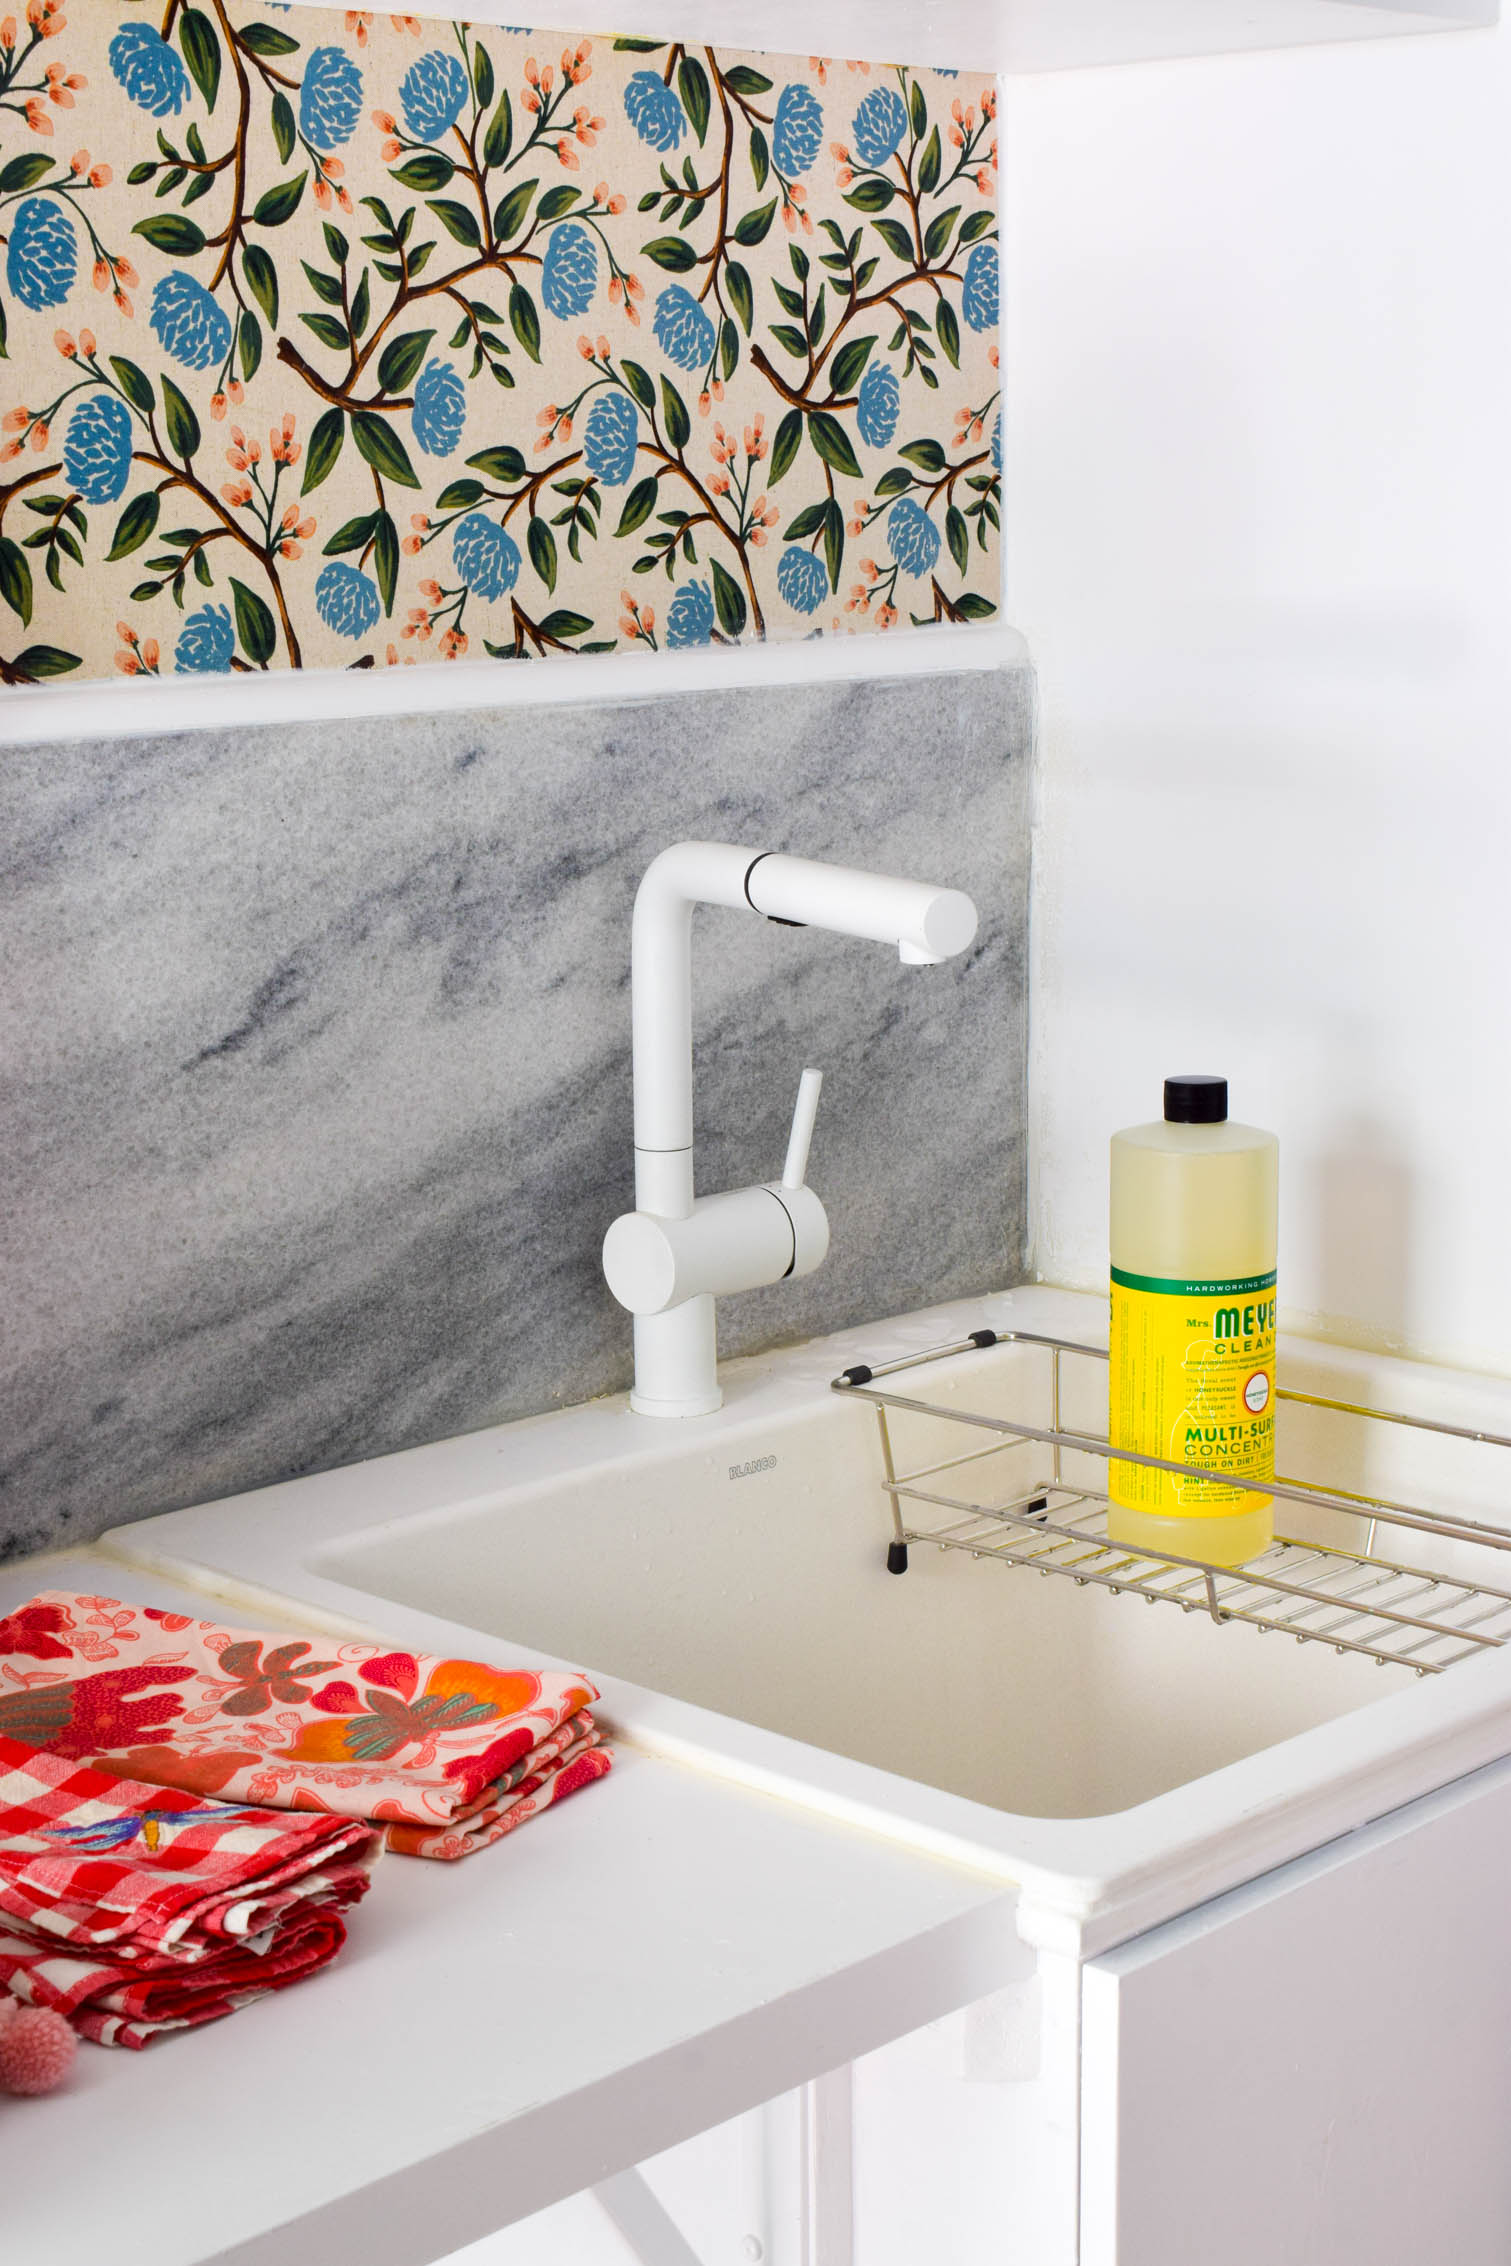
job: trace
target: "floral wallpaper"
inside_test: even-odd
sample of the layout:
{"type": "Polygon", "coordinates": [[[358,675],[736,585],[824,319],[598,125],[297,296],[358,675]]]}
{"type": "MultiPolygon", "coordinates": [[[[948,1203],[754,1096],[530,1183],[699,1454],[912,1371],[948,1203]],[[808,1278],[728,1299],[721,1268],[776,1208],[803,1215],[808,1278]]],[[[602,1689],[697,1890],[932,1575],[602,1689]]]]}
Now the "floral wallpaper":
{"type": "Polygon", "coordinates": [[[0,680],[180,674],[663,648],[987,619],[997,607],[1000,491],[996,98],[990,80],[933,71],[484,26],[377,10],[294,10],[270,0],[32,0],[0,20],[0,680]]]}

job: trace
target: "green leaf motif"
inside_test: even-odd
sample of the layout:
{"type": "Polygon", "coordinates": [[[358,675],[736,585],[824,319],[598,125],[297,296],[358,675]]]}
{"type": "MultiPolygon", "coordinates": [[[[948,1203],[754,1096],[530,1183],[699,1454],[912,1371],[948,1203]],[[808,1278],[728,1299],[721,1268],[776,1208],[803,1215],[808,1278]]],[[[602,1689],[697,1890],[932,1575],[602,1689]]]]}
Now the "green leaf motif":
{"type": "Polygon", "coordinates": [[[564,184],[551,189],[541,196],[537,209],[537,218],[543,222],[549,222],[570,211],[577,200],[578,192],[572,185],[564,184]]]}
{"type": "Polygon", "coordinates": [[[948,546],[957,567],[963,576],[968,570],[969,562],[969,530],[963,513],[952,503],[946,512],[946,531],[948,546]]]}
{"type": "Polygon", "coordinates": [[[526,542],[530,558],[536,572],[548,590],[554,591],[557,574],[557,553],[555,541],[550,528],[543,518],[536,516],[530,520],[526,542]]]}
{"type": "Polygon", "coordinates": [[[754,306],[751,279],[745,267],[734,260],[728,260],[724,270],[724,283],[731,302],[748,338],[752,331],[754,306]]]}
{"type": "Polygon", "coordinates": [[[160,497],[154,489],[131,499],[117,524],[111,547],[107,555],[107,563],[123,558],[140,547],[155,530],[160,515],[160,497]]]}
{"type": "Polygon", "coordinates": [[[377,375],[380,389],[385,393],[398,394],[405,392],[421,369],[429,343],[435,335],[432,329],[405,333],[389,341],[379,358],[377,375]]]}
{"type": "Polygon", "coordinates": [[[870,176],[860,181],[852,192],[846,194],[844,202],[855,210],[869,214],[882,212],[890,205],[895,194],[894,185],[880,176],[870,176]]]}
{"type": "Polygon", "coordinates": [[[925,255],[931,262],[940,259],[948,247],[955,221],[959,215],[961,207],[957,205],[947,209],[933,220],[925,234],[924,243],[925,255]]]}
{"type": "Polygon", "coordinates": [[[533,198],[539,186],[538,178],[533,178],[518,185],[500,200],[495,212],[495,233],[501,243],[508,244],[517,234],[528,216],[533,198]]]}
{"type": "Polygon", "coordinates": [[[751,100],[772,90],[773,81],[751,67],[738,65],[723,73],[724,86],[731,93],[751,100]]]}
{"type": "Polygon", "coordinates": [[[648,519],[656,504],[659,491],[658,476],[650,475],[639,481],[630,491],[614,533],[620,537],[633,533],[648,519]]]}
{"type": "Polygon", "coordinates": [[[110,361],[121,389],[130,404],[145,414],[151,414],[156,408],[156,398],[152,385],[144,372],[133,362],[122,357],[111,356],[110,361]]]}
{"type": "Polygon", "coordinates": [[[249,53],[264,59],[271,59],[297,52],[300,42],[293,37],[264,24],[252,23],[238,29],[235,36],[239,45],[249,53]]]}
{"type": "Polygon", "coordinates": [[[784,415],[777,427],[772,446],[769,485],[776,485],[791,467],[801,447],[804,427],[803,413],[794,407],[784,415]]]}
{"type": "Polygon", "coordinates": [[[183,394],[167,375],[161,378],[167,434],[171,450],[187,463],[200,446],[201,430],[194,412],[183,394]]]}
{"type": "Polygon", "coordinates": [[[451,161],[438,151],[424,151],[415,154],[392,170],[392,178],[405,187],[425,195],[432,195],[446,187],[453,177],[455,168],[451,161]]]}
{"type": "Polygon", "coordinates": [[[0,540],[0,596],[25,625],[30,623],[33,604],[33,587],[29,563],[20,547],[12,539],[4,538],[0,540]]]}
{"type": "Polygon", "coordinates": [[[308,177],[308,168],[292,178],[269,189],[260,197],[251,214],[253,222],[266,227],[273,227],[285,224],[293,215],[300,204],[308,177]]]}
{"type": "Polygon", "coordinates": [[[258,667],[265,669],[276,648],[277,634],[273,614],[264,601],[233,576],[230,580],[237,633],[246,657],[258,667]]]}
{"type": "Polygon", "coordinates": [[[515,283],[510,291],[508,312],[511,326],[519,342],[533,362],[540,363],[541,329],[539,315],[532,295],[521,283],[515,283]]]}
{"type": "Polygon", "coordinates": [[[485,492],[482,482],[472,479],[462,479],[449,483],[437,498],[437,508],[444,511],[466,509],[482,500],[485,492]]]}
{"type": "Polygon", "coordinates": [[[242,274],[272,328],[276,328],[278,323],[279,291],[276,269],[268,252],[262,246],[248,245],[244,253],[242,274]]]}
{"type": "Polygon", "coordinates": [[[855,387],[864,372],[872,350],[877,342],[873,334],[846,343],[835,355],[831,368],[831,390],[837,395],[849,395],[855,387]]]}
{"type": "Polygon", "coordinates": [[[365,547],[372,538],[378,515],[375,511],[359,515],[344,522],[323,546],[323,555],[332,556],[365,547]]]}
{"type": "Polygon", "coordinates": [[[855,480],[863,477],[851,443],[843,427],[832,413],[820,411],[813,414],[809,422],[810,435],[814,446],[821,458],[834,469],[855,480]]]}
{"type": "Polygon", "coordinates": [[[38,644],[24,649],[9,666],[20,681],[33,682],[66,674],[80,666],[81,657],[48,644],[38,644]]]}
{"type": "Polygon", "coordinates": [[[466,459],[468,464],[488,477],[505,484],[512,484],[524,478],[527,470],[526,460],[521,452],[511,445],[493,446],[466,459]]]}
{"type": "Polygon", "coordinates": [[[677,77],[679,94],[700,145],[705,141],[710,117],[711,91],[707,75],[697,58],[685,55],[679,66],[677,77]]]}
{"type": "Polygon", "coordinates": [[[757,194],[764,187],[769,174],[769,146],[765,135],[759,127],[752,127],[749,139],[749,152],[752,174],[757,194]]]}
{"type": "Polygon", "coordinates": [[[898,453],[926,473],[937,474],[944,470],[947,461],[945,452],[939,442],[930,437],[903,446],[898,453]]]}
{"type": "Polygon", "coordinates": [[[377,512],[373,548],[373,564],[383,601],[385,616],[391,618],[397,589],[400,560],[400,545],[395,522],[387,509],[377,512]]]}
{"type": "Polygon", "coordinates": [[[483,160],[485,168],[501,168],[507,161],[512,144],[512,112],[509,93],[505,87],[487,130],[483,147],[483,160]]]}
{"type": "Polygon", "coordinates": [[[350,345],[350,335],[345,324],[335,317],[317,312],[301,312],[299,320],[308,327],[321,343],[336,352],[346,352],[350,345]]]}
{"type": "Polygon", "coordinates": [[[333,406],[321,415],[312,429],[300,495],[307,495],[324,481],[339,458],[345,437],[345,420],[343,410],[333,406]]]}
{"type": "Polygon", "coordinates": [[[199,225],[181,214],[165,212],[152,215],[136,224],[132,232],[142,237],[157,249],[177,258],[191,258],[205,248],[206,238],[199,225]]]}
{"type": "Polygon", "coordinates": [[[31,152],[11,159],[0,172],[0,193],[8,194],[17,193],[30,187],[50,170],[53,161],[47,153],[31,152]]]}
{"type": "Polygon", "coordinates": [[[663,415],[668,438],[673,448],[681,450],[691,437],[691,420],[685,403],[681,395],[664,374],[661,379],[661,395],[663,415]]]}
{"type": "Polygon", "coordinates": [[[209,109],[214,110],[222,66],[220,41],[210,18],[200,10],[189,7],[179,18],[179,40],[187,66],[209,109]]]}
{"type": "Polygon", "coordinates": [[[636,362],[627,358],[621,361],[620,368],[626,384],[640,407],[649,412],[654,411],[656,400],[655,388],[652,380],[644,368],[636,362]]]}
{"type": "Polygon", "coordinates": [[[360,453],[380,475],[406,487],[417,488],[420,484],[403,443],[388,420],[372,411],[354,410],[351,414],[352,434],[360,453]]]}
{"type": "Polygon", "coordinates": [[[690,271],[696,263],[696,254],[692,245],[682,237],[670,235],[654,239],[642,246],[643,254],[668,272],[679,273],[690,271]]]}
{"type": "Polygon", "coordinates": [[[297,133],[293,109],[286,95],[280,91],[275,94],[271,107],[271,127],[280,164],[287,164],[293,155],[297,140],[297,133]]]}
{"type": "Polygon", "coordinates": [[[941,299],[936,312],[936,333],[942,350],[952,365],[958,369],[960,353],[960,337],[958,321],[953,308],[947,300],[941,299]]]}
{"type": "Polygon", "coordinates": [[[470,208],[454,200],[444,199],[429,199],[429,208],[456,241],[471,248],[480,248],[481,234],[477,217],[470,208]]]}
{"type": "Polygon", "coordinates": [[[745,214],[737,224],[732,233],[734,241],[745,247],[751,247],[762,242],[769,231],[776,208],[777,199],[773,198],[763,205],[745,214]]]}
{"type": "Polygon", "coordinates": [[[931,194],[938,187],[942,169],[942,153],[939,132],[936,124],[930,133],[919,161],[918,184],[921,194],[931,194]]]}
{"type": "Polygon", "coordinates": [[[743,633],[747,619],[747,605],[744,592],[718,559],[712,559],[710,563],[716,614],[720,627],[729,638],[737,638],[743,633]]]}

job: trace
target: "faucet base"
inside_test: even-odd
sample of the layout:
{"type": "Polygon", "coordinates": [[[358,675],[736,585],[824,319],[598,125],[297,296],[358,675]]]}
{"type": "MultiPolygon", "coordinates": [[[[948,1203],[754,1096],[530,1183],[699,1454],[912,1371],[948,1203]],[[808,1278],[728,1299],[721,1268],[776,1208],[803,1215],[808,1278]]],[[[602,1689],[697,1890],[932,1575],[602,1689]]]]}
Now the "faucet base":
{"type": "Polygon", "coordinates": [[[629,1404],[636,1414],[660,1418],[687,1418],[713,1413],[723,1404],[716,1371],[716,1327],[713,1295],[702,1292],[657,1315],[637,1315],[634,1322],[635,1381],[629,1404]]]}

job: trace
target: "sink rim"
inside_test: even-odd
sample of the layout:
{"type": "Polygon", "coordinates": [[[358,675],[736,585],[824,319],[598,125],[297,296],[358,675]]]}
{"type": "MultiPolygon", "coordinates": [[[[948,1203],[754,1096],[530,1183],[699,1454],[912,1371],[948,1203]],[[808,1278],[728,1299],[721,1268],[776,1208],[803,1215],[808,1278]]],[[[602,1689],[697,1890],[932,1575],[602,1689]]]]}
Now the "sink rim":
{"type": "MultiPolygon", "coordinates": [[[[1051,1819],[1003,1811],[613,1676],[602,1676],[602,1714],[621,1742],[804,1807],[1019,1888],[1019,1929],[1029,1940],[1089,1955],[1511,1751],[1511,1647],[1357,1708],[1124,1810],[1097,1817],[1051,1819]]],[[[1033,1284],[938,1306],[723,1365],[724,1409],[667,1426],[632,1415],[622,1394],[114,1528],[96,1546],[115,1559],[206,1589],[237,1609],[368,1637],[384,1635],[384,1604],[395,1605],[437,1650],[509,1650],[530,1664],[563,1665],[537,1647],[488,1635],[361,1587],[329,1570],[332,1554],[399,1524],[497,1501],[574,1473],[652,1465],[673,1448],[734,1437],[821,1391],[842,1367],[952,1340],[983,1323],[1093,1337],[1106,1328],[1103,1300],[1033,1284]]],[[[1360,1399],[1384,1394],[1511,1432],[1511,1383],[1286,1336],[1282,1355],[1293,1378],[1322,1363],[1360,1399]]]]}

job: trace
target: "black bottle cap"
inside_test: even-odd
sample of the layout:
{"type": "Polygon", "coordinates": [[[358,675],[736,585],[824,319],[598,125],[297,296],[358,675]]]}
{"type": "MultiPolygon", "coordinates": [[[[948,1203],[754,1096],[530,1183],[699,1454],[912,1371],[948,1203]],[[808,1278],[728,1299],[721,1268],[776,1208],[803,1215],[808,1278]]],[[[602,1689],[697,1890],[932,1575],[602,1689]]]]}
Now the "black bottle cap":
{"type": "Polygon", "coordinates": [[[1194,1124],[1221,1123],[1228,1118],[1228,1083],[1225,1077],[1202,1074],[1190,1074],[1166,1079],[1164,1083],[1164,1117],[1167,1122],[1194,1124]]]}

